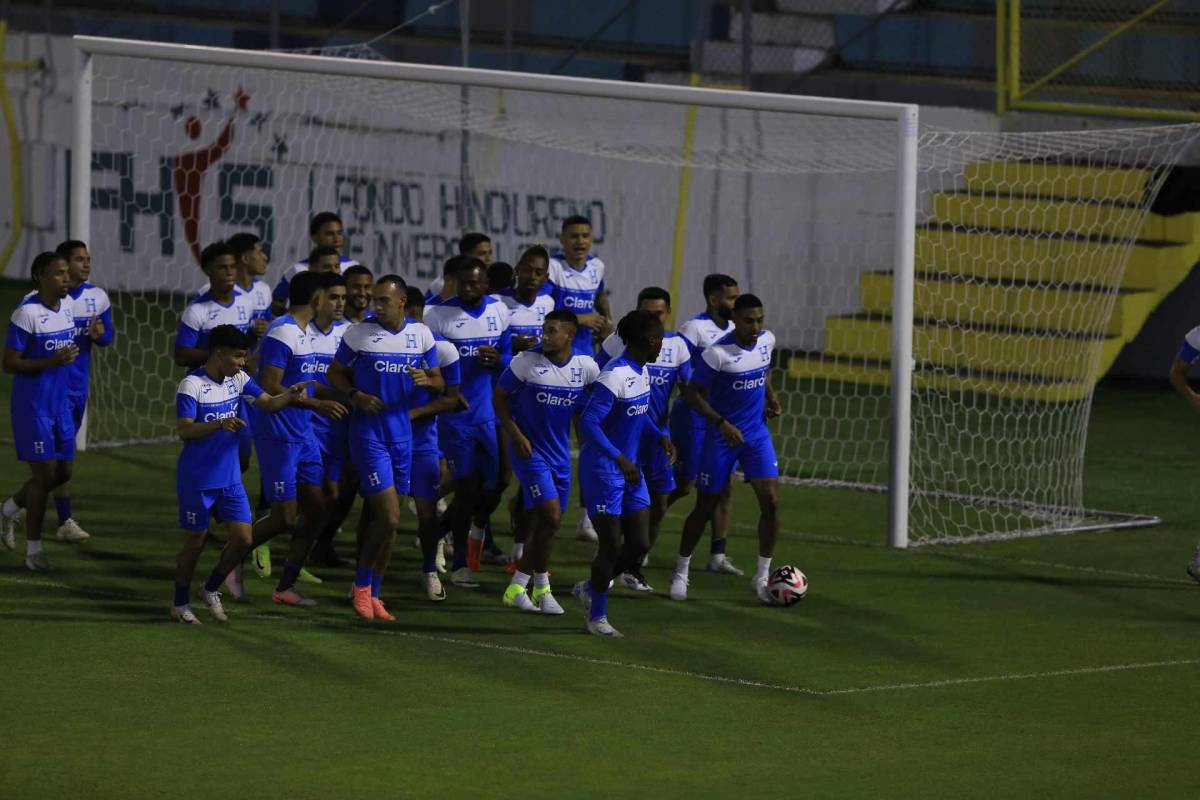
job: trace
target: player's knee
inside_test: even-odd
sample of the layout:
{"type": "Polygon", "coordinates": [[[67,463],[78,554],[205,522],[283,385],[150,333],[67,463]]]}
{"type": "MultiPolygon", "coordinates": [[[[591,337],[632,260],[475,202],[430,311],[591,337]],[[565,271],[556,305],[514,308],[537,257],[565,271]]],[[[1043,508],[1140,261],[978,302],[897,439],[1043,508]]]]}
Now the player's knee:
{"type": "Polygon", "coordinates": [[[244,551],[249,550],[252,544],[252,529],[248,526],[238,526],[228,532],[228,543],[236,550],[240,550],[244,551]]]}
{"type": "Polygon", "coordinates": [[[555,533],[561,524],[561,509],[555,508],[538,508],[538,516],[539,526],[546,535],[552,537],[555,533]]]}
{"type": "Polygon", "coordinates": [[[761,493],[759,497],[760,510],[764,515],[771,516],[778,515],[779,499],[777,490],[768,490],[761,493]]]}

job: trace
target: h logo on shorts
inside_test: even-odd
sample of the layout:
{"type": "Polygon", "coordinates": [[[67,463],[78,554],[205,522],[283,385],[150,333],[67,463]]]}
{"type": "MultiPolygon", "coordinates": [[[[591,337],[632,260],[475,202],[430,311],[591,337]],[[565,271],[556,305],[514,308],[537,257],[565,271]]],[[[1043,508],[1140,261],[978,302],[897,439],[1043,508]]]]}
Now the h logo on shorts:
{"type": "Polygon", "coordinates": [[[596,506],[595,507],[596,513],[601,514],[607,514],[607,509],[605,504],[601,504],[596,506]]]}
{"type": "Polygon", "coordinates": [[[33,441],[34,454],[45,454],[45,441],[33,441]]]}
{"type": "Polygon", "coordinates": [[[196,512],[188,511],[186,513],[187,521],[189,525],[193,525],[197,524],[197,517],[196,512]]]}
{"type": "Polygon", "coordinates": [[[274,489],[277,496],[281,495],[285,493],[286,485],[285,481],[275,481],[274,484],[274,489]]]}
{"type": "Polygon", "coordinates": [[[541,494],[540,486],[534,485],[530,487],[530,493],[533,498],[540,498],[541,494]]]}
{"type": "Polygon", "coordinates": [[[370,486],[377,486],[381,484],[381,481],[377,472],[373,472],[368,475],[368,482],[370,486]]]}
{"type": "Polygon", "coordinates": [[[709,477],[708,473],[701,472],[698,477],[701,484],[707,485],[709,482],[709,477]]]}

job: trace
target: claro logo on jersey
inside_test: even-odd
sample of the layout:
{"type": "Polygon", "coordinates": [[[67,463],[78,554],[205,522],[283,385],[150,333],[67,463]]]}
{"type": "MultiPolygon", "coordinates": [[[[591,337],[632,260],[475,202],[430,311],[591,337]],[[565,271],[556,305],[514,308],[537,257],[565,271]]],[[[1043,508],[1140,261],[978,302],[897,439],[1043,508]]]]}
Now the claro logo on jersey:
{"type": "Polygon", "coordinates": [[[322,374],[326,372],[326,365],[322,363],[314,361],[301,363],[300,372],[303,374],[322,374]]]}
{"type": "Polygon", "coordinates": [[[484,346],[495,346],[488,343],[480,345],[459,345],[458,350],[461,357],[474,357],[479,355],[480,348],[484,346]]]}
{"type": "Polygon", "coordinates": [[[629,417],[647,414],[649,409],[649,403],[644,404],[638,404],[629,406],[626,412],[629,417]]]}
{"type": "Polygon", "coordinates": [[[410,365],[403,363],[396,363],[379,360],[374,363],[374,371],[381,373],[406,373],[410,370],[410,365]]]}
{"type": "Polygon", "coordinates": [[[204,415],[203,422],[214,421],[235,417],[239,414],[236,408],[227,411],[217,412],[209,412],[204,415]]]}
{"type": "Polygon", "coordinates": [[[536,402],[554,407],[570,407],[574,405],[576,397],[571,395],[562,396],[547,392],[540,392],[535,395],[536,402]]]}
{"type": "Polygon", "coordinates": [[[594,306],[594,299],[590,298],[579,297],[568,294],[562,298],[563,306],[569,309],[578,309],[590,312],[594,306]]]}
{"type": "Polygon", "coordinates": [[[667,374],[651,372],[649,374],[649,381],[652,385],[661,386],[668,385],[672,380],[672,376],[667,374]]]}
{"type": "Polygon", "coordinates": [[[73,337],[68,339],[57,339],[47,340],[44,344],[44,349],[48,351],[56,351],[71,346],[74,342],[73,337]]]}
{"type": "Polygon", "coordinates": [[[754,379],[738,380],[732,381],[732,388],[735,390],[751,390],[765,386],[766,380],[765,374],[754,379]]]}

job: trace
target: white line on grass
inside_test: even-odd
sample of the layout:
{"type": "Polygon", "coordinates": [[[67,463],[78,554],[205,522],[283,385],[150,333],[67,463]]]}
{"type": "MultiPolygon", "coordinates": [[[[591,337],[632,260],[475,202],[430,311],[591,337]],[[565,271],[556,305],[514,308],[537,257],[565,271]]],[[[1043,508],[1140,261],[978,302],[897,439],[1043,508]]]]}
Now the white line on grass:
{"type": "MultiPolygon", "coordinates": [[[[984,683],[1032,680],[1148,669],[1188,666],[1200,666],[1200,658],[1097,666],[1028,673],[1011,673],[920,682],[872,685],[837,689],[817,689],[707,673],[702,673],[610,659],[606,659],[437,635],[382,628],[367,628],[349,624],[337,624],[325,621],[284,616],[280,614],[252,613],[242,618],[285,622],[358,635],[385,635],[520,655],[569,661],[742,687],[821,697],[827,697],[867,693],[941,688],[984,683]]],[[[134,594],[87,588],[78,588],[59,582],[0,576],[0,582],[5,583],[73,591],[82,594],[149,602],[151,598],[134,594]]]]}

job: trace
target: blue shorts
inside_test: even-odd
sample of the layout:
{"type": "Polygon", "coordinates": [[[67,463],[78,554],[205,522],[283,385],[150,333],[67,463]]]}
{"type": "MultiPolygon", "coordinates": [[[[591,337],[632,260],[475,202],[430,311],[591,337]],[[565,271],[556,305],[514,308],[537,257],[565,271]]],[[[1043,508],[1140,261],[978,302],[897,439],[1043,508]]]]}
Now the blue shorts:
{"type": "Polygon", "coordinates": [[[465,426],[443,424],[440,428],[440,444],[447,460],[451,478],[458,480],[474,476],[481,476],[485,487],[493,488],[498,485],[499,471],[499,452],[496,428],[494,421],[465,426]]]}
{"type": "Polygon", "coordinates": [[[347,453],[348,429],[343,420],[329,422],[327,426],[323,427],[314,423],[314,434],[316,438],[323,467],[323,476],[325,481],[335,483],[339,481],[347,453]]]}
{"type": "Polygon", "coordinates": [[[77,432],[81,425],[86,409],[88,398],[87,392],[81,393],[72,392],[67,395],[72,420],[77,432]]]}
{"type": "Polygon", "coordinates": [[[413,458],[410,442],[390,443],[367,439],[360,439],[355,444],[355,448],[352,454],[352,461],[359,476],[360,492],[364,497],[380,493],[393,487],[398,494],[404,496],[410,494],[410,480],[413,458]]]}
{"type": "Polygon", "coordinates": [[[258,459],[263,491],[268,502],[295,500],[297,496],[297,484],[322,485],[323,471],[319,450],[315,441],[311,438],[298,442],[286,442],[258,437],[255,442],[258,454],[258,459]]]}
{"type": "Polygon", "coordinates": [[[57,461],[72,461],[75,453],[75,437],[76,429],[72,419],[72,410],[64,405],[56,416],[29,416],[21,415],[19,419],[13,408],[12,429],[18,460],[26,462],[57,461]]]}
{"type": "Polygon", "coordinates": [[[639,452],[639,463],[649,492],[655,494],[668,494],[676,488],[674,473],[667,454],[657,439],[647,439],[642,442],[639,452]]]}
{"type": "Polygon", "coordinates": [[[669,421],[671,439],[677,454],[674,466],[674,478],[679,484],[695,482],[699,470],[700,456],[703,443],[705,428],[693,426],[690,413],[686,415],[672,414],[669,421]]]}
{"type": "Polygon", "coordinates": [[[697,485],[698,490],[708,493],[718,493],[728,484],[735,463],[740,466],[746,480],[761,478],[777,478],[779,474],[777,458],[771,437],[767,432],[746,441],[738,448],[731,448],[720,433],[711,429],[706,436],[701,454],[697,485]]]}
{"type": "Polygon", "coordinates": [[[584,505],[589,516],[601,515],[624,516],[649,506],[650,501],[645,478],[641,477],[636,485],[628,485],[613,461],[605,456],[591,457],[581,456],[579,466],[584,505]]]}
{"type": "Polygon", "coordinates": [[[220,520],[227,522],[240,522],[248,524],[252,522],[250,504],[243,485],[240,481],[223,488],[211,489],[196,489],[177,480],[177,489],[180,527],[184,530],[196,532],[203,532],[208,530],[210,510],[215,509],[220,520]]]}
{"type": "Polygon", "coordinates": [[[436,500],[438,498],[441,480],[440,453],[436,450],[423,449],[412,452],[411,489],[410,493],[413,498],[436,500]]]}
{"type": "Polygon", "coordinates": [[[557,497],[562,511],[568,508],[571,482],[571,466],[569,462],[557,465],[549,463],[535,455],[529,459],[522,459],[514,453],[510,453],[513,473],[520,485],[524,501],[524,508],[529,509],[540,503],[545,502],[557,497]]]}

